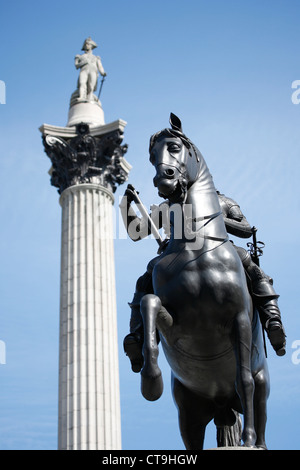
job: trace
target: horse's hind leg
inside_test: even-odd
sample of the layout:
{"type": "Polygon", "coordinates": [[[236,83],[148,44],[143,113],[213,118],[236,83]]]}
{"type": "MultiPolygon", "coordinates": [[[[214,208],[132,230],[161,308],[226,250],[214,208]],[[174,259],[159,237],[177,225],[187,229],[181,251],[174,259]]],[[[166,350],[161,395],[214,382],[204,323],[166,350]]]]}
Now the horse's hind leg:
{"type": "Polygon", "coordinates": [[[157,400],[161,395],[163,391],[163,384],[161,372],[158,366],[157,359],[159,353],[158,349],[156,333],[156,322],[157,316],[162,306],[158,296],[151,294],[147,294],[142,299],[140,305],[140,309],[143,320],[144,330],[144,343],[143,348],[144,364],[141,373],[141,388],[142,394],[147,400],[152,401],[157,400]]]}
{"type": "Polygon", "coordinates": [[[261,369],[254,377],[255,386],[254,401],[255,425],[256,435],[257,433],[256,447],[267,450],[265,439],[265,432],[267,417],[267,400],[269,396],[270,389],[269,382],[269,375],[267,369],[261,369]]]}
{"type": "Polygon", "coordinates": [[[212,420],[214,415],[215,407],[211,401],[202,397],[200,397],[188,389],[183,385],[172,375],[172,389],[174,400],[178,409],[179,425],[182,439],[187,450],[202,450],[203,448],[206,426],[212,420]]]}
{"type": "Polygon", "coordinates": [[[251,370],[251,355],[252,333],[250,320],[246,311],[237,315],[234,327],[235,334],[234,343],[234,347],[236,355],[237,367],[237,373],[236,386],[243,410],[244,418],[244,424],[242,436],[245,447],[254,447],[256,443],[256,435],[254,425],[254,382],[251,370]]]}

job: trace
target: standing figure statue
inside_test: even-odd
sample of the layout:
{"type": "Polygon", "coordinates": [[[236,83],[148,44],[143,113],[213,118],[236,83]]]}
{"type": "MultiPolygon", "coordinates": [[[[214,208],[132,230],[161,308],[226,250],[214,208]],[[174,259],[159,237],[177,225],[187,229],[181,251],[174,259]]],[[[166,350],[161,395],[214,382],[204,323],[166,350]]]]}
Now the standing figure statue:
{"type": "Polygon", "coordinates": [[[93,101],[95,98],[93,94],[97,89],[98,73],[100,73],[104,78],[106,75],[100,57],[93,55],[92,50],[96,48],[97,44],[89,37],[84,42],[82,49],[85,52],[81,55],[76,55],[75,60],[75,67],[80,70],[78,81],[79,100],[93,101]]]}

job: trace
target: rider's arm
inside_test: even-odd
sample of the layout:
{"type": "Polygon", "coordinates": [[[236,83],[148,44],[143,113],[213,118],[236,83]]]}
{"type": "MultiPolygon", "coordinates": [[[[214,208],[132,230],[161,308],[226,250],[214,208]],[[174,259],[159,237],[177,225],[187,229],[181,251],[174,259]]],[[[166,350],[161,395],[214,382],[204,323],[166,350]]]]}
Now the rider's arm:
{"type": "Polygon", "coordinates": [[[227,231],[231,234],[238,237],[243,238],[248,238],[252,236],[252,230],[250,225],[238,205],[233,205],[228,212],[226,217],[224,219],[227,231]]]}

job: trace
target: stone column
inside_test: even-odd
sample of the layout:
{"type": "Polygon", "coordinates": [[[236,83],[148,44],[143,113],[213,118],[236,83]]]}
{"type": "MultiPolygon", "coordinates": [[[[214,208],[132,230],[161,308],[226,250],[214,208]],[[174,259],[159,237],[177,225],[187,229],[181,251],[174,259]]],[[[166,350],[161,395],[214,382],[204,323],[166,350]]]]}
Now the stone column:
{"type": "Polygon", "coordinates": [[[45,125],[41,127],[45,151],[52,161],[51,176],[51,183],[58,188],[62,210],[61,271],[59,379],[59,415],[58,448],[62,450],[112,450],[121,449],[121,436],[117,328],[115,273],[113,239],[113,194],[118,184],[123,183],[127,178],[130,166],[124,158],[127,146],[121,146],[124,124],[121,120],[111,124],[91,130],[88,125],[81,124],[74,128],[71,136],[69,128],[59,128],[45,125]]]}

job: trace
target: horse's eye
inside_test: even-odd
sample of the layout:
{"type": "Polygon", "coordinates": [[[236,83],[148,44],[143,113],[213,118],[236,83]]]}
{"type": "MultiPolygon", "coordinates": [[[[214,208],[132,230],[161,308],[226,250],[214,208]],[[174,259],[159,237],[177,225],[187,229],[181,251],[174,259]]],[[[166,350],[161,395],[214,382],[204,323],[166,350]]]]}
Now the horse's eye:
{"type": "Polygon", "coordinates": [[[169,143],[168,146],[168,151],[171,152],[179,152],[181,149],[180,145],[179,145],[175,143],[169,143]]]}

